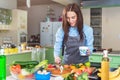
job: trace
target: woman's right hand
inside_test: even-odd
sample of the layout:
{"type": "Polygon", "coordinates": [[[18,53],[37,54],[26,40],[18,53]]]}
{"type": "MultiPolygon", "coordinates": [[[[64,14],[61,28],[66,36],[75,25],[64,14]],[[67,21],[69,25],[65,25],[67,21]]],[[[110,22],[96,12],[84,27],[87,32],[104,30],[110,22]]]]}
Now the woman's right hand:
{"type": "Polygon", "coordinates": [[[60,62],[61,64],[61,58],[59,56],[55,56],[55,63],[59,64],[60,62]]]}

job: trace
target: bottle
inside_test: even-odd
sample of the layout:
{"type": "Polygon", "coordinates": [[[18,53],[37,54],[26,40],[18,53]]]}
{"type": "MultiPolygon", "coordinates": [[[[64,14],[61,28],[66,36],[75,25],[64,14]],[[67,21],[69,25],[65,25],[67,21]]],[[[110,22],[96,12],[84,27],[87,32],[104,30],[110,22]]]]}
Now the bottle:
{"type": "Polygon", "coordinates": [[[104,50],[103,53],[103,57],[101,63],[101,80],[109,80],[109,61],[108,54],[108,50],[104,50]]]}
{"type": "Polygon", "coordinates": [[[0,80],[6,80],[6,56],[4,55],[0,55],[0,80]]]}

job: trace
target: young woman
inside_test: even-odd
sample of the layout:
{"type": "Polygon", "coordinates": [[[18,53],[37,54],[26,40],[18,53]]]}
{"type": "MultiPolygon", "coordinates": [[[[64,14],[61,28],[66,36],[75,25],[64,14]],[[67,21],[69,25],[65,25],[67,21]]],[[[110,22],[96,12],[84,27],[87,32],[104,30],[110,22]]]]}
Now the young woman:
{"type": "Polygon", "coordinates": [[[88,61],[88,56],[92,53],[93,47],[93,39],[94,41],[93,34],[93,30],[92,28],[88,26],[83,24],[83,18],[82,13],[79,6],[77,4],[73,3],[72,4],[68,4],[63,10],[62,19],[62,27],[59,28],[56,34],[56,39],[54,47],[54,55],[55,61],[56,63],[60,63],[61,62],[61,58],[59,57],[60,55],[60,51],[63,47],[64,48],[63,59],[63,63],[66,64],[72,64],[83,63],[88,61]],[[87,52],[87,56],[81,56],[80,54],[79,47],[81,46],[87,46],[89,48],[87,52]]]}

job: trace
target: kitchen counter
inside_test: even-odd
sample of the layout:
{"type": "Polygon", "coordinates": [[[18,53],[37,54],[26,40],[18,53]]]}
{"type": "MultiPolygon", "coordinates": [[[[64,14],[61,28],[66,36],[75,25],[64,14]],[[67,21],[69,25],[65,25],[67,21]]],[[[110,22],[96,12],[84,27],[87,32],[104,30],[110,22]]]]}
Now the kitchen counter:
{"type": "Polygon", "coordinates": [[[6,73],[7,77],[9,74],[10,76],[9,67],[12,63],[14,61],[30,61],[31,59],[31,51],[25,51],[23,52],[14,54],[10,54],[6,55],[6,73]]]}
{"type": "MultiPolygon", "coordinates": [[[[59,75],[59,77],[51,77],[50,80],[63,80],[63,77],[62,79],[59,75]]],[[[5,79],[8,80],[17,80],[11,76],[9,76],[5,79]]],[[[34,79],[28,79],[31,80],[36,80],[34,79]]]]}
{"type": "MultiPolygon", "coordinates": [[[[120,64],[119,60],[120,62],[120,51],[113,51],[109,53],[108,52],[108,56],[110,61],[110,67],[113,68],[118,68],[118,67],[120,64]]],[[[92,64],[93,63],[94,66],[96,64],[99,65],[100,68],[101,61],[103,56],[103,52],[94,52],[93,54],[89,56],[89,60],[92,64]]],[[[96,67],[97,67],[97,66],[96,65],[96,67]]]]}
{"type": "MultiPolygon", "coordinates": [[[[6,74],[7,76],[10,75],[9,69],[9,65],[14,61],[28,61],[32,60],[31,56],[33,55],[31,53],[33,52],[30,50],[25,50],[27,51],[23,51],[15,54],[7,54],[6,57],[6,74]]],[[[45,51],[46,55],[45,59],[49,60],[48,61],[48,63],[54,63],[53,50],[53,48],[51,48],[47,47],[45,51]]]]}

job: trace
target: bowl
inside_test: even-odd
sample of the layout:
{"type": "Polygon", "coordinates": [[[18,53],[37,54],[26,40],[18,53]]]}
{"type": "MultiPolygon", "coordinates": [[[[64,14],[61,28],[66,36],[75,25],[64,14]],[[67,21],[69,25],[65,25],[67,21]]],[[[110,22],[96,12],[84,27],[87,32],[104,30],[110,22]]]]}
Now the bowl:
{"type": "Polygon", "coordinates": [[[50,80],[51,73],[50,72],[44,73],[46,74],[41,74],[37,72],[33,75],[35,76],[35,80],[50,80]]]}
{"type": "Polygon", "coordinates": [[[29,80],[34,79],[34,73],[33,73],[26,69],[19,69],[19,67],[11,66],[10,65],[10,70],[9,68],[11,76],[17,80],[29,80]]]}

